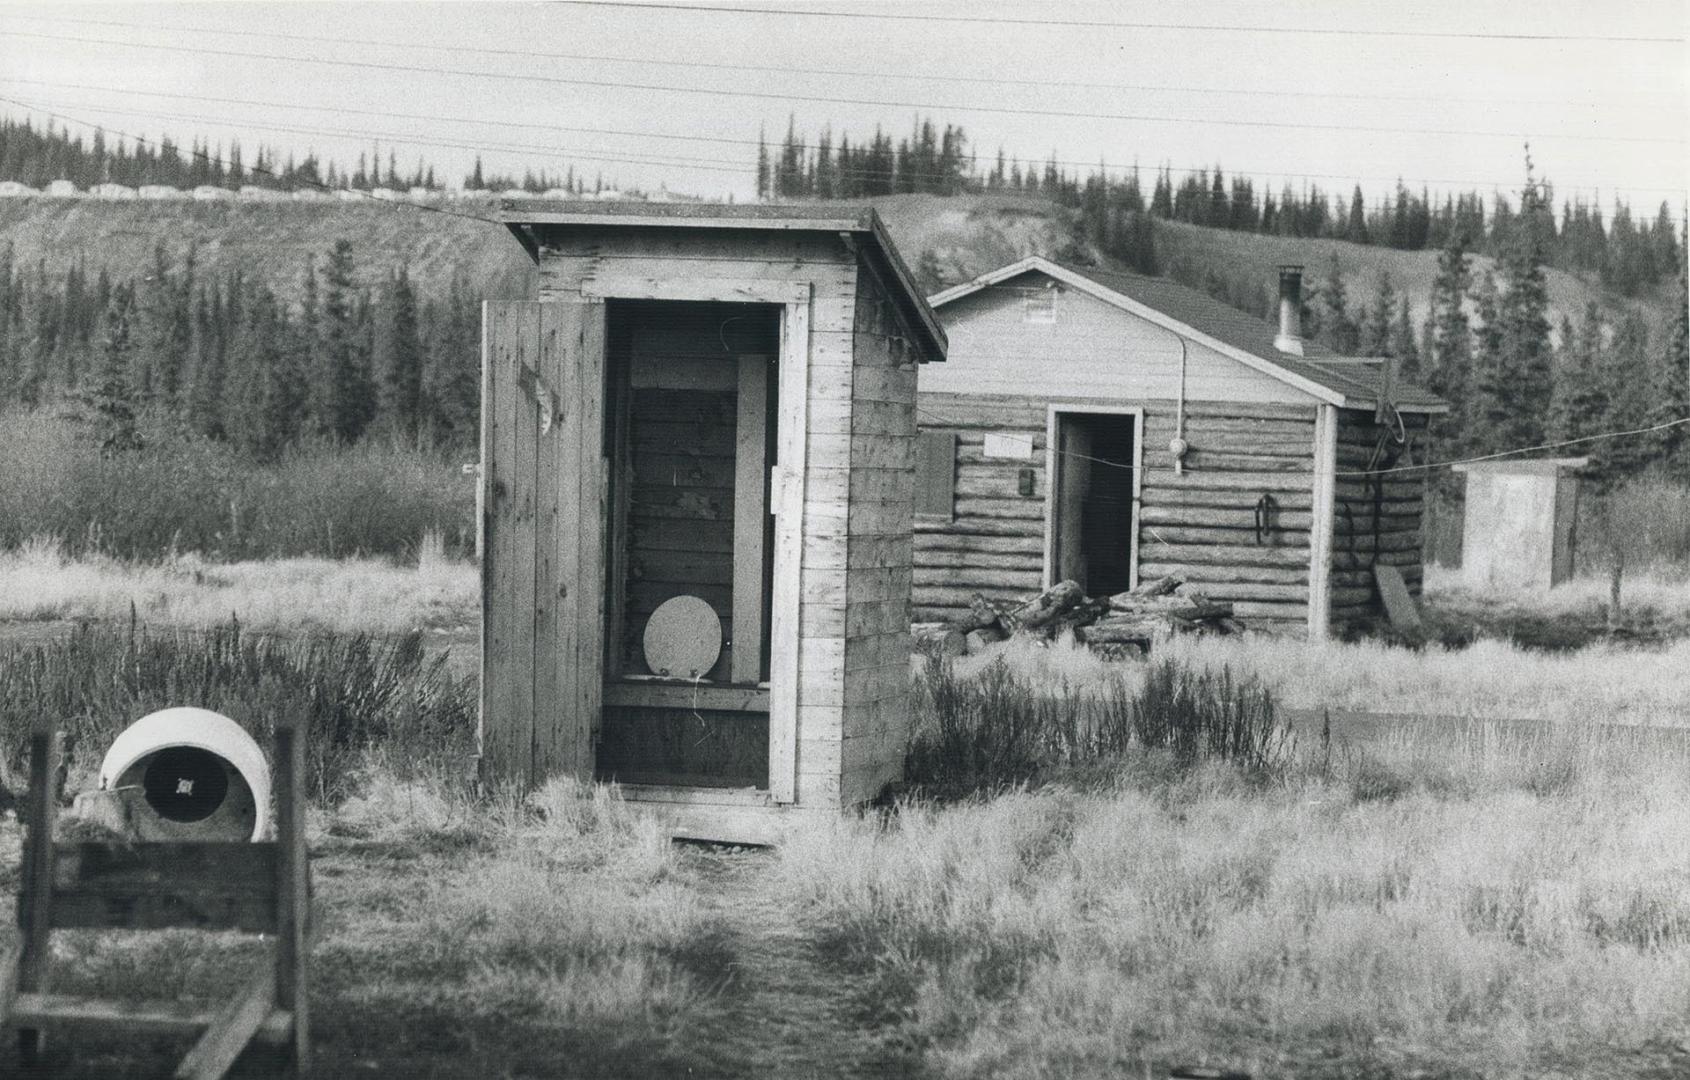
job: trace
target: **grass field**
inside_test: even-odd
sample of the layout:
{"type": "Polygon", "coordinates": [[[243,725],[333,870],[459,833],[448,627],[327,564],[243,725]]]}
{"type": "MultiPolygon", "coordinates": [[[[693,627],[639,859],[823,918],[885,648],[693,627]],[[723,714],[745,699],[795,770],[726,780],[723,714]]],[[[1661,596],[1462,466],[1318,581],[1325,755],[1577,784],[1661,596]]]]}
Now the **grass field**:
{"type": "MultiPolygon", "coordinates": [[[[1542,650],[1491,639],[1458,649],[1220,639],[1171,642],[1156,667],[1102,663],[1081,648],[1017,644],[942,672],[918,668],[910,792],[888,811],[804,825],[774,853],[671,846],[605,788],[557,782],[529,798],[475,793],[465,780],[475,685],[397,631],[474,622],[475,570],[432,544],[408,560],[207,562],[192,556],[132,563],[37,541],[0,557],[0,627],[90,622],[88,629],[0,639],[0,784],[17,788],[22,730],[50,710],[78,734],[69,787],[87,786],[98,750],[128,718],[187,696],[263,727],[291,709],[314,731],[312,840],[321,922],[313,987],[319,1074],[337,1077],[1163,1077],[1174,1064],[1228,1065],[1287,1080],[1683,1076],[1690,1068],[1690,674],[1690,642],[1542,650]],[[1464,726],[1394,724],[1356,736],[1282,731],[1292,709],[1456,715],[1464,726]],[[1254,730],[1220,761],[1194,725],[1247,723],[1254,730]],[[244,630],[210,630],[232,611],[244,630]]],[[[250,942],[168,933],[62,944],[59,988],[216,999],[238,981],[250,942]]],[[[1534,601],[1469,593],[1433,574],[1432,608],[1564,619],[1599,613],[1606,584],[1582,582],[1534,601]]],[[[97,1039],[56,1048],[50,1075],[140,1078],[167,1072],[180,1043],[130,1048],[97,1039]]],[[[1671,628],[1690,622],[1690,586],[1665,574],[1629,584],[1628,610],[1671,628]]],[[[0,934],[10,935],[20,829],[0,813],[0,934]]],[[[239,1074],[265,1075],[258,1055],[239,1074]]]]}

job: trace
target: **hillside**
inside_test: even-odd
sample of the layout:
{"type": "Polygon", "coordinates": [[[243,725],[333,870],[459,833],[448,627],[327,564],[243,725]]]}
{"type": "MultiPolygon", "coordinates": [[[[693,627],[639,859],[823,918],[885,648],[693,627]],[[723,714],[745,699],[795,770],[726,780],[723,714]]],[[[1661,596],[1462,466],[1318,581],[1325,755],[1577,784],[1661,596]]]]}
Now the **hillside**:
{"type": "MultiPolygon", "coordinates": [[[[81,259],[92,273],[103,265],[119,277],[145,272],[161,239],[175,261],[195,242],[201,267],[219,271],[237,267],[288,296],[296,294],[306,256],[325,253],[342,236],[353,241],[360,279],[372,284],[402,261],[425,294],[439,292],[458,266],[468,274],[472,289],[486,296],[526,296],[531,288],[530,267],[516,243],[497,225],[386,203],[157,203],[35,198],[0,200],[0,243],[12,243],[20,271],[42,262],[54,276],[81,259]]],[[[1280,263],[1302,263],[1314,283],[1324,281],[1334,252],[1340,261],[1351,303],[1372,301],[1380,271],[1388,272],[1398,293],[1409,296],[1417,327],[1425,314],[1437,253],[1401,251],[1334,240],[1267,236],[1160,221],[1156,231],[1162,262],[1172,276],[1195,285],[1212,273],[1245,295],[1254,287],[1265,307],[1280,263]]],[[[1068,211],[1037,195],[997,194],[954,196],[915,194],[872,198],[908,264],[945,284],[959,282],[1028,254],[1054,254],[1069,244],[1068,211]]],[[[1581,321],[1586,304],[1601,296],[1594,284],[1559,270],[1548,271],[1552,326],[1565,314],[1581,321]]],[[[1669,315],[1669,299],[1637,303],[1658,330],[1669,315]]],[[[1489,266],[1493,260],[1479,255],[1475,267],[1489,266]]],[[[470,204],[463,209],[487,213],[483,204],[470,204]]]]}
{"type": "MultiPolygon", "coordinates": [[[[49,275],[58,275],[81,259],[91,274],[103,266],[118,278],[148,273],[156,244],[162,242],[174,264],[196,243],[199,267],[218,274],[235,269],[263,281],[282,295],[297,296],[307,256],[322,257],[339,238],[352,240],[358,279],[373,285],[401,262],[408,264],[411,277],[425,295],[442,293],[454,270],[461,267],[484,296],[526,296],[531,287],[529,263],[518,245],[501,226],[397,204],[369,202],[156,202],[35,198],[0,200],[0,245],[12,243],[16,268],[23,273],[44,262],[49,275]]],[[[471,204],[465,210],[487,214],[486,204],[471,204]]]]}

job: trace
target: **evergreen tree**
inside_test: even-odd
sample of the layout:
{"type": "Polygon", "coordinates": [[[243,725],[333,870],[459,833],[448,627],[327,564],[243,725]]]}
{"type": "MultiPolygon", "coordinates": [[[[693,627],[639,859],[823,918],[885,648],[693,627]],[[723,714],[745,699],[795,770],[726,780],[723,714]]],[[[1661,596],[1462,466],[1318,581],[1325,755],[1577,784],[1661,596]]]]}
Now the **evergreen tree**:
{"type": "MultiPolygon", "coordinates": [[[[1603,422],[1603,431],[1629,431],[1645,427],[1658,417],[1657,382],[1653,377],[1648,328],[1642,317],[1634,311],[1627,310],[1612,317],[1613,330],[1604,364],[1609,408],[1603,422]]],[[[1632,437],[1604,441],[1605,467],[1596,479],[1605,486],[1622,484],[1641,475],[1652,461],[1657,449],[1647,437],[1632,437]]]]}
{"type": "Polygon", "coordinates": [[[1544,441],[1553,389],[1547,286],[1544,272],[1545,240],[1540,224],[1542,219],[1541,190],[1532,177],[1528,158],[1528,172],[1518,221],[1500,258],[1501,293],[1497,308],[1497,334],[1494,351],[1481,355],[1478,394],[1487,424],[1492,427],[1500,449],[1536,445],[1544,441]]]}
{"type": "Polygon", "coordinates": [[[1396,294],[1389,275],[1381,270],[1372,308],[1365,310],[1361,319],[1361,353],[1366,356],[1385,357],[1393,356],[1392,345],[1392,320],[1396,313],[1396,294]]]}
{"type": "Polygon", "coordinates": [[[1360,347],[1360,330],[1347,309],[1347,292],[1343,281],[1340,261],[1334,251],[1331,258],[1327,280],[1320,289],[1318,295],[1320,310],[1316,319],[1322,342],[1340,355],[1354,355],[1360,347]]]}
{"type": "Polygon", "coordinates": [[[1423,374],[1421,366],[1420,349],[1415,339],[1410,302],[1406,296],[1401,299],[1397,318],[1393,324],[1387,354],[1399,360],[1399,371],[1406,380],[1420,382],[1423,374]]]}
{"type": "Polygon", "coordinates": [[[1360,188],[1357,184],[1354,189],[1343,239],[1362,244],[1370,243],[1369,231],[1366,222],[1366,212],[1364,198],[1360,188]]]}
{"type": "Polygon", "coordinates": [[[376,364],[379,375],[379,402],[383,427],[403,440],[414,443],[419,439],[422,416],[423,351],[419,334],[417,305],[406,267],[402,265],[389,284],[381,317],[376,364]]]}
{"type": "Polygon", "coordinates": [[[111,305],[106,312],[100,362],[93,383],[83,400],[94,410],[102,454],[108,457],[138,449],[143,445],[137,426],[135,401],[129,380],[132,362],[130,332],[131,292],[125,287],[114,292],[111,305]]]}
{"type": "MultiPolygon", "coordinates": [[[[1587,307],[1582,328],[1576,331],[1569,318],[1563,317],[1551,417],[1550,434],[1555,441],[1576,439],[1602,431],[1610,415],[1609,378],[1605,363],[1604,321],[1598,304],[1591,302],[1587,307]]],[[[1596,442],[1579,452],[1593,457],[1592,472],[1599,476],[1607,474],[1606,443],[1596,442]]]]}
{"type": "Polygon", "coordinates": [[[756,190],[759,201],[766,200],[770,194],[771,183],[770,160],[765,129],[759,128],[756,180],[756,190]]]}
{"type": "Polygon", "coordinates": [[[326,262],[319,320],[317,364],[314,377],[316,395],[313,412],[318,431],[341,442],[354,442],[362,434],[374,411],[372,387],[369,382],[367,354],[364,350],[363,328],[359,325],[358,298],[353,273],[352,244],[346,239],[337,240],[326,262]]]}

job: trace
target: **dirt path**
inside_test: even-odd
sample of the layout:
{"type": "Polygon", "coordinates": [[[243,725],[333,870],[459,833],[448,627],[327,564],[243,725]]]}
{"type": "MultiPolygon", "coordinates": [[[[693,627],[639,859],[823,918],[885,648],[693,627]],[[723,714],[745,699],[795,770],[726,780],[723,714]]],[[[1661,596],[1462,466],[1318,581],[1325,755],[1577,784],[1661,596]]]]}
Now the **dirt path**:
{"type": "Polygon", "coordinates": [[[702,877],[702,890],[727,928],[734,959],[731,985],[722,991],[721,1035],[734,1045],[729,1056],[739,1065],[735,1073],[746,1077],[799,1078],[920,1077],[923,1073],[918,1056],[880,1035],[864,1015],[867,980],[823,963],[811,948],[792,904],[771,876],[778,871],[775,857],[765,853],[715,852],[702,849],[689,858],[702,877]]]}

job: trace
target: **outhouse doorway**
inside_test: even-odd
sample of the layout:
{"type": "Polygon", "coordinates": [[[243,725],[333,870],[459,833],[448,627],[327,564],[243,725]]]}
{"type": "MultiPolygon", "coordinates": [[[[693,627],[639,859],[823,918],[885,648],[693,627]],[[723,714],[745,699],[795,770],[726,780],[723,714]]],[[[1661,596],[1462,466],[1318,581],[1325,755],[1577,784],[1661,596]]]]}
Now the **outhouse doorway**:
{"type": "Polygon", "coordinates": [[[1142,408],[1101,409],[1097,406],[1073,407],[1054,405],[1050,407],[1047,434],[1047,480],[1045,578],[1047,587],[1060,581],[1075,580],[1089,596],[1109,595],[1137,586],[1139,513],[1142,466],[1142,408]]]}
{"type": "Polygon", "coordinates": [[[595,776],[628,784],[768,789],[771,632],[774,534],[769,478],[778,461],[780,306],[767,304],[612,299],[607,304],[608,402],[606,421],[609,508],[604,709],[595,776]]]}

